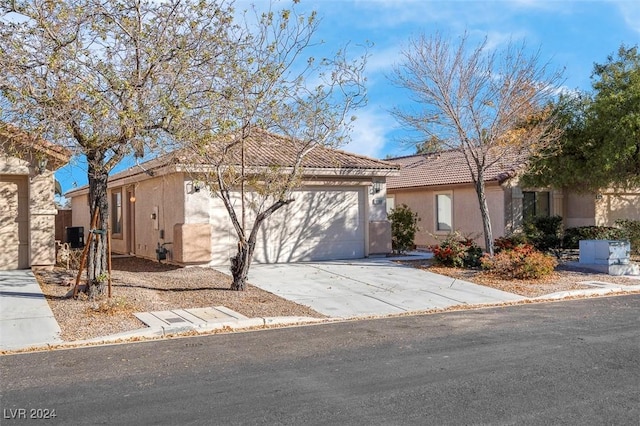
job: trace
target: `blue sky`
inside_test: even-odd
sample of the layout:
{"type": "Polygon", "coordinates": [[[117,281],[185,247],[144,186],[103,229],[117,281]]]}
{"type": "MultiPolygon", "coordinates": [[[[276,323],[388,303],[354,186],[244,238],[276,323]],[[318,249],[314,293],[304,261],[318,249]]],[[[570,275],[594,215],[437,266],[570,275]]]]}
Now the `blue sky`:
{"type": "MultiPolygon", "coordinates": [[[[400,53],[411,37],[439,32],[449,37],[456,37],[467,32],[473,45],[487,37],[489,47],[499,48],[512,40],[517,42],[524,41],[532,51],[539,49],[541,60],[550,62],[551,66],[564,69],[564,86],[568,89],[590,90],[590,77],[594,62],[602,63],[623,43],[632,46],[640,43],[640,7],[636,0],[612,1],[517,0],[507,1],[488,1],[466,0],[442,1],[418,0],[301,0],[301,9],[316,9],[322,21],[316,38],[324,41],[323,47],[330,53],[347,44],[354,45],[372,42],[367,68],[369,104],[356,112],[357,119],[350,144],[344,150],[377,158],[412,154],[413,147],[399,143],[403,133],[389,111],[395,106],[406,105],[407,93],[393,85],[388,79],[393,65],[400,61],[400,53]]],[[[55,173],[65,191],[87,184],[86,167],[78,160],[55,173]]],[[[242,9],[253,3],[259,8],[268,6],[267,0],[238,0],[235,7],[242,9]]],[[[288,6],[288,0],[275,3],[276,8],[288,6]]]]}

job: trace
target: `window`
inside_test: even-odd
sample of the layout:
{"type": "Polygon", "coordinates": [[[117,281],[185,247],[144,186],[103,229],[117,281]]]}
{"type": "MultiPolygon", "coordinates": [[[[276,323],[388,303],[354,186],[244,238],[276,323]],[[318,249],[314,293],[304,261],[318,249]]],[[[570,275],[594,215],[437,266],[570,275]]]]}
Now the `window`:
{"type": "Polygon", "coordinates": [[[547,191],[538,192],[528,191],[523,191],[523,218],[526,220],[541,216],[548,217],[550,214],[550,193],[547,191]]]}
{"type": "Polygon", "coordinates": [[[395,207],[395,198],[392,196],[386,198],[386,203],[387,215],[391,214],[392,211],[395,207]]]}
{"type": "Polygon", "coordinates": [[[122,209],[122,193],[121,189],[116,190],[118,191],[113,191],[111,195],[111,230],[112,234],[122,234],[122,216],[123,218],[122,209]]]}
{"type": "Polygon", "coordinates": [[[452,231],[453,227],[452,219],[453,215],[452,206],[452,193],[441,193],[436,195],[436,231],[445,231],[449,232],[452,231]]]}

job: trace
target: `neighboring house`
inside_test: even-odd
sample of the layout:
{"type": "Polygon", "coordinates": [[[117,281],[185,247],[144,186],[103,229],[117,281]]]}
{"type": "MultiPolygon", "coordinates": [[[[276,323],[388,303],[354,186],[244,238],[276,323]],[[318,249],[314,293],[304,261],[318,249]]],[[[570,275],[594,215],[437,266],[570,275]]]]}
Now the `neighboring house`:
{"type": "Polygon", "coordinates": [[[68,162],[70,154],[66,149],[41,139],[33,137],[11,125],[0,123],[0,239],[2,246],[0,253],[0,270],[6,270],[42,267],[52,267],[55,263],[55,217],[57,210],[54,202],[55,182],[53,172],[68,162]]]}
{"type": "MultiPolygon", "coordinates": [[[[483,229],[478,200],[467,163],[461,152],[452,150],[431,154],[412,155],[388,160],[401,166],[400,175],[389,178],[387,186],[387,205],[389,209],[402,204],[408,205],[421,219],[415,242],[419,248],[438,243],[438,239],[456,231],[465,236],[472,236],[480,245],[484,246],[483,229]]],[[[564,228],[593,225],[612,226],[616,219],[624,218],[640,220],[640,191],[623,192],[610,190],[597,194],[589,193],[584,194],[547,188],[523,188],[519,186],[518,175],[522,162],[515,157],[504,156],[489,168],[485,175],[485,189],[494,239],[521,230],[524,219],[536,216],[562,216],[564,228]]]]}
{"type": "MultiPolygon", "coordinates": [[[[386,178],[398,173],[397,165],[319,146],[307,156],[304,163],[301,187],[291,194],[295,201],[277,211],[263,223],[256,246],[254,261],[268,263],[358,258],[391,252],[391,231],[386,216],[386,178]]],[[[168,261],[182,265],[226,265],[237,250],[237,237],[222,201],[208,192],[201,181],[188,172],[195,167],[178,152],[133,167],[109,177],[108,190],[113,252],[154,259],[159,245],[168,249],[168,261]]],[[[285,139],[271,134],[255,131],[245,143],[245,165],[250,169],[264,167],[291,167],[297,148],[285,139]]],[[[71,199],[73,226],[89,227],[88,186],[64,194],[71,199]]],[[[240,198],[234,194],[238,206],[240,198]]],[[[254,216],[250,213],[249,224],[254,216]]]]}

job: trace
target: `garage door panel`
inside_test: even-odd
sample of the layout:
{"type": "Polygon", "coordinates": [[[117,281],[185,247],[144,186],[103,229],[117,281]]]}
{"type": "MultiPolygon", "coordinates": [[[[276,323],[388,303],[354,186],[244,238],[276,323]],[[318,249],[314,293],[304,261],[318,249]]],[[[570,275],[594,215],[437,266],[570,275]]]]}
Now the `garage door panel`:
{"type": "Polygon", "coordinates": [[[362,189],[356,188],[348,190],[322,189],[303,191],[294,194],[295,201],[274,213],[264,224],[256,245],[255,261],[269,263],[316,260],[359,258],[364,256],[364,195],[362,189]]]}
{"type": "MultiPolygon", "coordinates": [[[[365,225],[364,205],[365,201],[364,189],[355,187],[343,189],[332,187],[297,191],[293,194],[294,202],[278,210],[264,222],[257,237],[254,261],[258,263],[267,263],[358,258],[364,257],[365,225]]],[[[222,202],[215,198],[212,202],[213,209],[210,223],[212,227],[212,264],[220,265],[229,264],[229,258],[236,254],[237,246],[237,238],[222,202]]],[[[249,195],[247,201],[249,208],[260,205],[260,200],[249,195]]],[[[240,215],[240,200],[238,194],[234,194],[233,202],[237,209],[237,214],[240,215]]],[[[250,211],[247,218],[249,224],[255,219],[255,211],[250,211]]]]}

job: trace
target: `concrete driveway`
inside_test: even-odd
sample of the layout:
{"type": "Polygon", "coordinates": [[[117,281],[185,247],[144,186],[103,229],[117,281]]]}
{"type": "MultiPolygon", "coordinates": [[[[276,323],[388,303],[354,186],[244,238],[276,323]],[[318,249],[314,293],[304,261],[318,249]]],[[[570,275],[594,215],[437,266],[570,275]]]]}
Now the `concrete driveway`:
{"type": "Polygon", "coordinates": [[[472,305],[515,301],[527,299],[525,297],[436,274],[408,266],[398,264],[386,258],[382,259],[369,259],[281,264],[255,264],[250,267],[249,282],[260,288],[297,303],[308,306],[321,313],[333,317],[348,318],[365,316],[394,314],[460,305],[472,305]]]}

